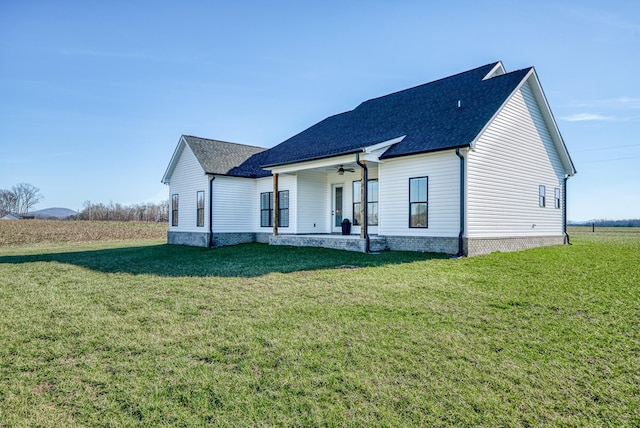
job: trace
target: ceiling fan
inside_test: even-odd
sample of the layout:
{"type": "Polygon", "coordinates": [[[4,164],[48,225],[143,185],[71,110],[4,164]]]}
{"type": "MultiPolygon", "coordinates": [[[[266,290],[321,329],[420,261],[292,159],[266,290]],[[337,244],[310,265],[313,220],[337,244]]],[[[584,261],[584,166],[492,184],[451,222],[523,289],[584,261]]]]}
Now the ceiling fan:
{"type": "Polygon", "coordinates": [[[338,175],[344,175],[345,171],[348,172],[354,172],[356,171],[352,168],[344,168],[344,165],[340,165],[340,166],[337,171],[338,175]]]}

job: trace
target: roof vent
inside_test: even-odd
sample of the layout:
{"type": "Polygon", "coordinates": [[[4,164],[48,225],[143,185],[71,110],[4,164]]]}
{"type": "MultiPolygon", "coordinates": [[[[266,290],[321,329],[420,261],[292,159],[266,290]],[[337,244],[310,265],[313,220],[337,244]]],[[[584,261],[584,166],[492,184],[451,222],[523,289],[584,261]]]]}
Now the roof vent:
{"type": "Polygon", "coordinates": [[[460,99],[459,101],[458,99],[457,104],[457,108],[460,109],[462,104],[460,99]]]}

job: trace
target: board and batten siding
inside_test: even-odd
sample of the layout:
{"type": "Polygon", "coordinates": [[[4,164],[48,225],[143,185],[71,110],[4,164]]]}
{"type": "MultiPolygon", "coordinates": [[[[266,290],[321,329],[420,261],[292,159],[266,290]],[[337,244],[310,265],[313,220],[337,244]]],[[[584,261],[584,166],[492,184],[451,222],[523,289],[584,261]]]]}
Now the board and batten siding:
{"type": "Polygon", "coordinates": [[[563,234],[562,207],[558,210],[554,205],[554,188],[562,189],[564,174],[563,167],[529,84],[525,83],[513,96],[477,141],[475,149],[469,152],[467,159],[467,237],[538,236],[563,234]],[[546,207],[539,207],[539,185],[546,185],[546,207]]]}
{"type": "Polygon", "coordinates": [[[255,232],[255,218],[259,213],[259,201],[256,195],[256,184],[254,179],[237,177],[221,176],[216,176],[213,182],[213,205],[212,228],[214,233],[243,232],[255,232]]]}
{"type": "Polygon", "coordinates": [[[169,231],[184,232],[207,232],[208,204],[208,178],[204,173],[203,169],[188,145],[185,145],[180,154],[178,161],[172,174],[169,186],[169,213],[172,214],[172,195],[179,194],[178,221],[178,226],[173,228],[170,218],[169,225],[169,231]],[[197,227],[197,191],[205,191],[205,227],[197,227]]]}
{"type": "Polygon", "coordinates": [[[418,155],[386,160],[378,165],[379,193],[379,234],[391,236],[452,237],[457,237],[460,231],[459,226],[459,159],[453,150],[435,153],[418,155]],[[428,176],[428,228],[409,228],[409,178],[428,176]]]}

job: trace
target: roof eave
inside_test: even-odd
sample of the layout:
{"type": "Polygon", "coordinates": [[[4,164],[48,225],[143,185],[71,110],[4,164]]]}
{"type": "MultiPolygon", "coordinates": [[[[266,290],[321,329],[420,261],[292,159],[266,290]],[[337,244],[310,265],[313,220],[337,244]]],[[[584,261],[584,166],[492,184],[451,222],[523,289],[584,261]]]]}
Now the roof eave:
{"type": "Polygon", "coordinates": [[[548,124],[551,137],[559,153],[558,153],[565,167],[565,174],[572,176],[577,173],[575,166],[572,160],[553,114],[547,100],[534,67],[532,69],[523,80],[528,82],[531,78],[531,84],[534,95],[539,102],[545,107],[541,109],[541,113],[548,124]]]}
{"type": "Polygon", "coordinates": [[[263,169],[266,169],[283,166],[299,163],[317,160],[346,155],[351,154],[360,153],[365,149],[361,148],[357,148],[359,149],[354,149],[342,152],[330,154],[331,155],[321,155],[308,158],[301,159],[278,163],[261,165],[260,167],[263,169]]]}
{"type": "Polygon", "coordinates": [[[180,138],[179,142],[174,150],[174,152],[161,181],[161,183],[166,184],[170,184],[170,178],[174,170],[181,153],[187,143],[183,134],[180,138]]]}
{"type": "Polygon", "coordinates": [[[382,154],[379,159],[391,159],[395,158],[411,156],[415,155],[433,153],[445,151],[471,147],[471,143],[465,143],[465,144],[450,146],[427,150],[391,155],[382,154]]]}
{"type": "Polygon", "coordinates": [[[228,173],[209,172],[205,172],[205,175],[226,177],[241,178],[251,179],[264,178],[270,176],[271,174],[261,176],[257,175],[230,174],[228,173]]]}

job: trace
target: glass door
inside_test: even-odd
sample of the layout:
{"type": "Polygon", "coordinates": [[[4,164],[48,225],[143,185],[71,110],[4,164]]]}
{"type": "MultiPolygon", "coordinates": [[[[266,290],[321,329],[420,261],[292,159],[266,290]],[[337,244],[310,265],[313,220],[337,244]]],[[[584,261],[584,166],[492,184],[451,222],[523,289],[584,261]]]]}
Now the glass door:
{"type": "Polygon", "coordinates": [[[333,189],[332,194],[333,194],[332,201],[332,215],[333,219],[332,224],[333,228],[333,232],[341,232],[341,225],[343,218],[343,185],[335,185],[331,188],[333,189]]]}

